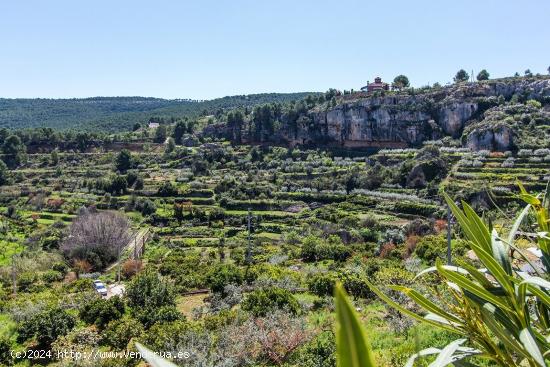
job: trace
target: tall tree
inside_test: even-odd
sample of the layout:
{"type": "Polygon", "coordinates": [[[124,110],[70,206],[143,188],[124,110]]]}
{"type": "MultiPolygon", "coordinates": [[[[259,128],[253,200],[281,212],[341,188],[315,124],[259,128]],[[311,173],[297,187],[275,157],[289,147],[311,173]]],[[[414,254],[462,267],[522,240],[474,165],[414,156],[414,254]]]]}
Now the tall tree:
{"type": "Polygon", "coordinates": [[[399,75],[394,78],[393,83],[394,86],[399,89],[406,88],[410,86],[410,83],[408,77],[404,75],[399,75]]]}
{"type": "Polygon", "coordinates": [[[59,161],[58,151],[59,150],[55,149],[50,153],[50,162],[52,166],[56,166],[57,165],[59,161]]]}
{"type": "Polygon", "coordinates": [[[456,83],[465,82],[469,80],[469,75],[464,69],[460,69],[456,74],[454,78],[454,80],[456,83]]]}
{"type": "Polygon", "coordinates": [[[168,138],[165,150],[165,154],[166,152],[167,154],[172,153],[175,149],[176,146],[175,143],[174,139],[171,137],[169,138],[168,138]]]}
{"type": "Polygon", "coordinates": [[[476,77],[478,81],[488,80],[490,76],[490,75],[485,68],[478,73],[477,77],[476,77]]]}
{"type": "Polygon", "coordinates": [[[132,168],[133,161],[131,153],[126,149],[122,149],[118,154],[116,158],[116,169],[121,172],[124,172],[131,168],[132,168]]]}
{"type": "Polygon", "coordinates": [[[238,144],[242,143],[241,142],[242,128],[244,121],[244,117],[241,111],[237,109],[237,111],[228,113],[227,118],[228,126],[231,132],[232,136],[232,140],[238,144]]]}
{"type": "Polygon", "coordinates": [[[26,161],[26,146],[22,143],[20,138],[16,135],[9,135],[5,140],[2,146],[1,150],[4,155],[3,159],[7,166],[11,168],[14,168],[26,161]]]}
{"type": "Polygon", "coordinates": [[[181,120],[176,123],[172,136],[174,138],[175,144],[180,145],[182,144],[182,138],[185,133],[186,133],[187,129],[187,125],[185,121],[181,120]]]}
{"type": "Polygon", "coordinates": [[[4,184],[8,183],[9,179],[9,175],[8,168],[5,163],[1,160],[0,161],[0,186],[4,185],[4,184]]]}
{"type": "Polygon", "coordinates": [[[162,124],[156,129],[155,134],[154,142],[157,143],[162,143],[166,140],[167,134],[167,130],[165,125],[162,124]]]}

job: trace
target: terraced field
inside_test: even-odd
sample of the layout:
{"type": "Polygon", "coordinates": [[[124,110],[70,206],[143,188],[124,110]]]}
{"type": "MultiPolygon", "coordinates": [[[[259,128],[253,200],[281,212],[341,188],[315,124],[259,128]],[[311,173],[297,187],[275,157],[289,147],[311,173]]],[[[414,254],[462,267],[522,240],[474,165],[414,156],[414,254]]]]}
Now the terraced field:
{"type": "MultiPolygon", "coordinates": [[[[418,149],[383,150],[371,155],[343,157],[330,150],[302,150],[277,147],[233,146],[225,141],[205,142],[192,147],[177,146],[174,150],[146,139],[141,141],[132,140],[132,150],[109,149],[107,145],[88,153],[75,152],[41,153],[30,154],[25,164],[10,172],[12,182],[0,188],[0,278],[10,293],[12,268],[16,273],[17,291],[36,298],[33,306],[53,297],[64,304],[80,283],[83,292],[90,291],[89,278],[99,278],[107,284],[125,288],[151,275],[168,279],[174,290],[173,313],[138,316],[135,307],[129,315],[146,320],[157,317],[163,322],[183,318],[200,326],[227,312],[238,314],[250,296],[266,291],[285,292],[288,302],[297,302],[311,334],[322,335],[321,330],[331,323],[331,287],[337,279],[355,299],[376,338],[375,351],[381,360],[394,361],[394,355],[382,341],[388,337],[412,351],[418,340],[411,335],[403,335],[394,328],[412,328],[398,317],[384,315],[381,304],[374,300],[367,284],[367,279],[385,287],[391,284],[409,284],[415,271],[445,257],[447,214],[441,198],[443,189],[456,199],[464,199],[492,219],[498,218],[498,211],[512,212],[517,209],[515,193],[518,179],[531,191],[543,190],[550,175],[548,162],[534,152],[517,154],[488,152],[428,145],[418,149]],[[92,265],[95,254],[84,261],[65,250],[71,243],[71,228],[90,213],[114,213],[128,219],[133,233],[118,254],[99,266],[92,265]]],[[[446,334],[420,327],[422,344],[433,345],[449,339],[446,334]]],[[[8,325],[0,330],[14,341],[17,337],[17,313],[0,313],[8,325]]],[[[464,256],[464,243],[453,239],[453,256],[464,256]]],[[[82,313],[87,301],[71,301],[69,308],[82,313]]],[[[159,331],[149,323],[140,321],[146,329],[142,335],[157,335],[159,331]]],[[[18,310],[20,297],[13,297],[5,310],[18,310]]],[[[78,327],[79,332],[90,331],[89,327],[78,327]]]]}

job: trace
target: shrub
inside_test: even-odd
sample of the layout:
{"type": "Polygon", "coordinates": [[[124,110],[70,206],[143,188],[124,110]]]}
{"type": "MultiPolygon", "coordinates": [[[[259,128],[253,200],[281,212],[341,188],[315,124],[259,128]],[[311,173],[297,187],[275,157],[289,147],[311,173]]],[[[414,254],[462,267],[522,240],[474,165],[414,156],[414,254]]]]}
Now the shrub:
{"type": "Polygon", "coordinates": [[[128,305],[136,309],[149,308],[157,308],[168,305],[175,305],[175,296],[172,283],[167,279],[161,276],[152,270],[146,270],[132,279],[127,286],[125,294],[128,300],[128,305]]]}
{"type": "Polygon", "coordinates": [[[29,319],[22,322],[18,325],[18,342],[23,342],[34,337],[40,346],[48,347],[60,336],[65,335],[75,326],[76,322],[75,318],[62,308],[56,306],[56,307],[45,310],[35,314],[29,319]]]}
{"type": "Polygon", "coordinates": [[[63,274],[57,271],[53,270],[50,270],[41,275],[43,281],[47,283],[52,283],[54,282],[63,280],[64,276],[63,274]]]}
{"type": "Polygon", "coordinates": [[[175,294],[173,284],[167,279],[161,276],[152,270],[146,270],[133,278],[128,285],[126,289],[126,295],[128,300],[128,304],[132,309],[133,314],[145,327],[149,327],[157,322],[174,321],[183,317],[175,307],[175,294]]]}
{"type": "Polygon", "coordinates": [[[372,228],[361,228],[359,232],[364,241],[369,242],[377,242],[379,238],[379,232],[372,228]]]}
{"type": "Polygon", "coordinates": [[[343,270],[338,274],[338,278],[348,293],[349,293],[355,297],[366,298],[372,298],[373,294],[368,285],[366,280],[367,276],[364,274],[349,270],[343,270]]]}
{"type": "Polygon", "coordinates": [[[251,313],[255,316],[264,316],[278,309],[283,309],[293,314],[297,314],[300,310],[300,307],[297,301],[292,294],[288,290],[277,288],[267,288],[256,290],[248,294],[242,303],[242,309],[251,313]]]}
{"type": "Polygon", "coordinates": [[[178,194],[178,189],[169,181],[164,181],[159,188],[157,194],[162,197],[166,197],[177,196],[178,194]]]}
{"type": "Polygon", "coordinates": [[[323,331],[311,340],[298,351],[296,359],[297,361],[297,365],[304,367],[332,367],[336,365],[336,342],[334,334],[332,331],[323,331]]]}
{"type": "Polygon", "coordinates": [[[336,280],[336,277],[331,274],[327,273],[318,273],[320,274],[315,274],[311,276],[307,283],[309,291],[319,296],[329,296],[333,294],[336,280]]]}
{"type": "Polygon", "coordinates": [[[52,270],[56,271],[64,275],[66,274],[69,268],[64,262],[56,262],[56,263],[52,265],[52,270]]]}
{"type": "Polygon", "coordinates": [[[96,325],[99,329],[103,329],[108,323],[114,320],[120,319],[124,313],[125,309],[124,303],[120,297],[116,296],[117,297],[112,297],[106,300],[99,298],[94,299],[83,306],[79,312],[79,317],[87,323],[96,325]]]}
{"type": "Polygon", "coordinates": [[[550,154],[550,149],[546,148],[539,148],[534,151],[534,155],[537,156],[542,157],[546,156],[550,154]]]}
{"type": "Polygon", "coordinates": [[[137,201],[135,205],[135,209],[141,213],[142,215],[147,216],[152,214],[156,212],[156,206],[154,202],[148,199],[141,199],[137,201]]]}
{"type": "Polygon", "coordinates": [[[142,265],[143,267],[141,260],[137,260],[129,259],[122,264],[122,274],[125,279],[129,279],[131,278],[142,270],[142,265]]]}
{"type": "Polygon", "coordinates": [[[12,366],[14,361],[13,360],[11,352],[12,352],[13,348],[13,347],[8,337],[2,336],[0,336],[0,365],[11,366],[12,366]]]}
{"type": "Polygon", "coordinates": [[[351,250],[343,244],[339,236],[332,235],[326,240],[324,240],[314,236],[309,236],[304,239],[301,251],[301,256],[304,261],[310,261],[308,262],[327,260],[344,261],[351,256],[351,250]]]}
{"type": "Polygon", "coordinates": [[[118,153],[118,154],[116,158],[116,169],[121,172],[124,172],[129,169],[132,168],[133,162],[132,156],[130,152],[128,150],[124,149],[118,153]]]}
{"type": "Polygon", "coordinates": [[[138,338],[144,333],[143,327],[137,320],[130,318],[123,318],[121,319],[110,322],[102,333],[102,342],[115,349],[120,350],[125,349],[132,338],[138,338]]]}
{"type": "Polygon", "coordinates": [[[412,283],[414,276],[414,274],[408,271],[402,267],[392,266],[382,267],[376,274],[375,277],[376,282],[385,285],[408,285],[412,283]]]}
{"type": "MultiPolygon", "coordinates": [[[[441,235],[433,235],[431,236],[426,236],[421,238],[418,243],[415,252],[416,255],[423,260],[431,264],[435,262],[437,259],[446,260],[447,248],[447,241],[445,237],[441,235]]],[[[455,257],[464,255],[466,251],[466,244],[460,239],[453,239],[451,243],[452,256],[455,257]]]]}
{"type": "Polygon", "coordinates": [[[534,108],[538,109],[542,108],[542,103],[536,100],[531,99],[526,102],[526,106],[527,105],[534,108]]]}
{"type": "Polygon", "coordinates": [[[37,279],[37,277],[36,273],[32,272],[25,272],[20,275],[17,280],[18,289],[22,291],[30,291],[32,286],[33,286],[37,279]]]}
{"type": "Polygon", "coordinates": [[[523,158],[531,156],[533,153],[532,149],[520,149],[518,152],[518,156],[523,158]]]}
{"type": "Polygon", "coordinates": [[[431,264],[435,263],[436,259],[445,259],[446,255],[446,251],[447,245],[446,240],[443,236],[437,235],[430,235],[421,238],[417,243],[415,253],[418,257],[427,262],[431,264]]]}
{"type": "Polygon", "coordinates": [[[208,273],[206,277],[206,281],[209,286],[213,292],[219,293],[223,293],[226,286],[230,284],[234,284],[238,285],[242,284],[244,277],[241,269],[236,266],[232,264],[219,264],[211,269],[208,273]]]}

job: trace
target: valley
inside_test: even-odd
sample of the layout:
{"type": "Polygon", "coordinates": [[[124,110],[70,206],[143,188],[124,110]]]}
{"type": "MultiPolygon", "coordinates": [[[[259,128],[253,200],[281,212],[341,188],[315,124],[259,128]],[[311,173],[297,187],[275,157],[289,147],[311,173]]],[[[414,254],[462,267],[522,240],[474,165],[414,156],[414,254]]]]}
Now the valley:
{"type": "MultiPolygon", "coordinates": [[[[8,350],[44,349],[54,351],[134,351],[136,340],[158,351],[191,351],[191,357],[173,360],[179,365],[206,366],[335,366],[336,354],[334,287],[342,284],[367,331],[375,358],[384,366],[402,366],[418,350],[434,346],[443,347],[457,338],[450,331],[415,322],[391,308],[374,291],[372,283],[413,313],[421,308],[394,288],[418,286],[424,292],[448,292],[436,277],[415,279],[420,270],[447,262],[448,204],[444,192],[457,204],[462,200],[505,238],[527,195],[519,191],[518,182],[530,193],[544,192],[550,177],[550,77],[534,76],[374,93],[329,91],[323,94],[294,95],[295,99],[242,106],[231,106],[196,114],[149,113],[135,126],[131,118],[124,129],[92,129],[60,130],[49,127],[0,131],[3,164],[0,177],[0,364],[27,366],[34,362],[10,357],[8,350]],[[125,290],[123,297],[102,298],[94,288],[94,279],[125,290]]],[[[455,215],[450,227],[453,263],[476,269],[482,266],[455,215]]],[[[78,361],[47,358],[38,362],[58,366],[143,366],[139,359],[78,361]]],[[[533,243],[528,237],[517,237],[517,252],[523,254],[533,243]]],[[[536,221],[534,213],[515,229],[531,232],[536,221]]],[[[514,266],[524,266],[522,258],[516,256],[514,266]]]]}

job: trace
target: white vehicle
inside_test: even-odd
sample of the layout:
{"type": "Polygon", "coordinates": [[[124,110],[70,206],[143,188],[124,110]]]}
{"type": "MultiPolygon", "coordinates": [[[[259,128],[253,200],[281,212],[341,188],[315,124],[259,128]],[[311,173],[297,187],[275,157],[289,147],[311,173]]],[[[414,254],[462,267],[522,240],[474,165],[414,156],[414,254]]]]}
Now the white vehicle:
{"type": "Polygon", "coordinates": [[[103,296],[107,296],[107,289],[105,285],[102,281],[98,280],[94,280],[94,282],[93,282],[95,290],[103,297],[103,296]]]}

